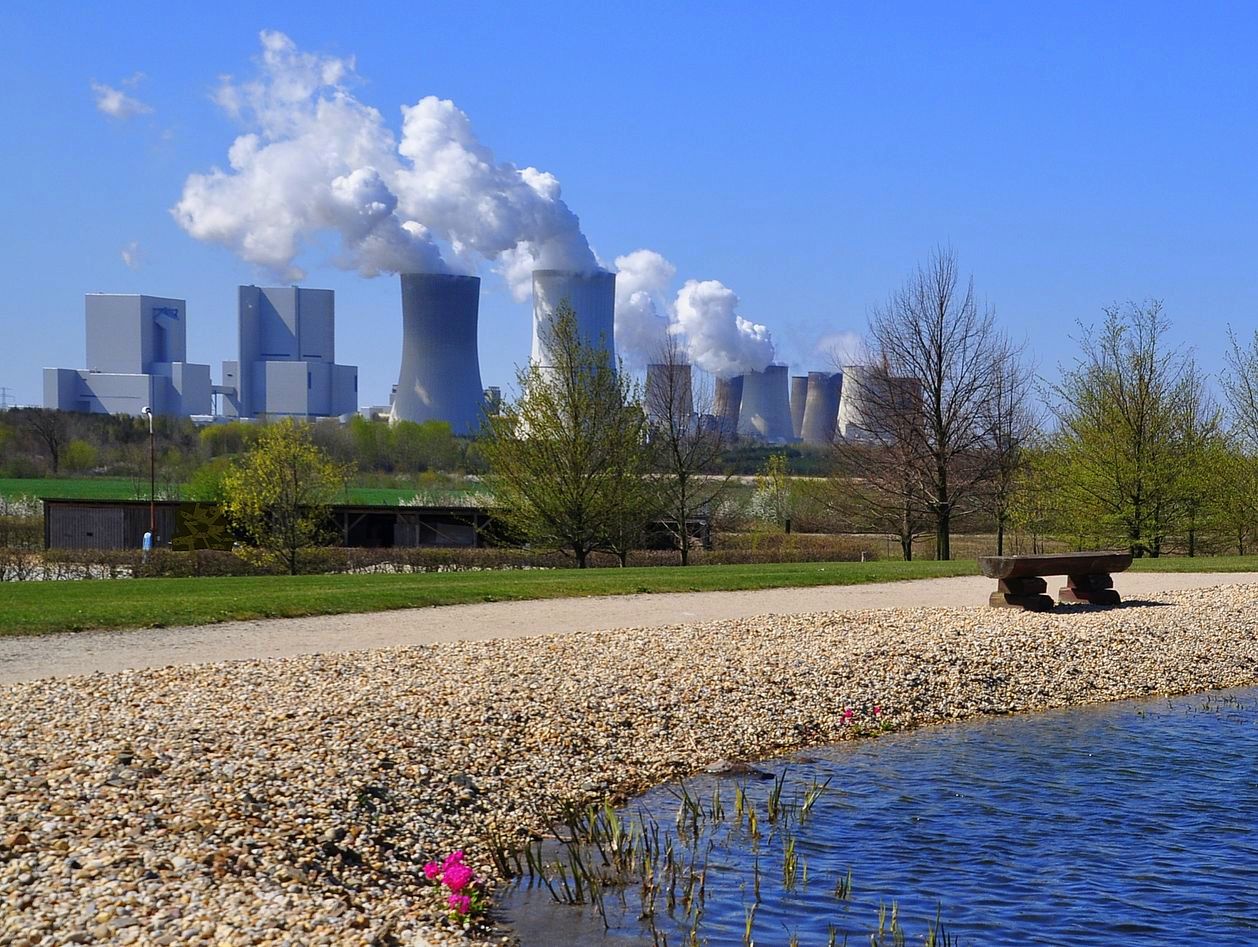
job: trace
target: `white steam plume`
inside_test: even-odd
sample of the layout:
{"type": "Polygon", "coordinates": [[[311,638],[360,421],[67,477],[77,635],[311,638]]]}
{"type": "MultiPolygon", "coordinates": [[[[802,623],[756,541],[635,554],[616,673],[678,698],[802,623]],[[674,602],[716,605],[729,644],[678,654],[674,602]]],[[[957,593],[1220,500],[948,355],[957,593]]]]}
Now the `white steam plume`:
{"type": "Polygon", "coordinates": [[[727,377],[753,370],[762,370],[773,360],[774,348],[770,333],[764,325],[753,323],[736,314],[740,299],[733,291],[717,280],[688,280],[677,294],[675,309],[677,326],[686,339],[686,349],[693,365],[719,377],[727,377]]]}
{"type": "Polygon", "coordinates": [[[470,253],[498,261],[517,299],[526,299],[531,290],[531,270],[541,268],[567,269],[585,273],[599,267],[576,215],[562,199],[559,180],[550,173],[497,162],[492,152],[477,137],[466,114],[449,101],[430,96],[403,110],[403,128],[399,151],[406,160],[396,179],[402,213],[421,221],[446,240],[458,255],[470,253]]]}
{"type": "Polygon", "coordinates": [[[670,285],[676,274],[676,267],[655,250],[640,249],[616,258],[615,343],[616,350],[630,367],[641,367],[659,358],[670,329],[671,316],[667,295],[670,285]]]}
{"type": "Polygon", "coordinates": [[[447,270],[439,247],[444,245],[471,270],[480,258],[497,262],[519,299],[528,296],[534,267],[591,271],[598,265],[575,215],[561,199],[559,181],[549,173],[498,162],[476,136],[466,115],[450,101],[427,97],[404,109],[401,139],[386,126],[379,111],[359,101],[348,89],[356,78],[354,60],[301,52],[285,34],[263,31],[259,78],[242,84],[226,78],[214,98],[223,109],[250,129],[230,147],[228,169],[190,175],[173,215],[194,238],[224,244],[245,259],[297,279],[304,274],[293,264],[305,244],[319,232],[334,232],[341,240],[337,264],[371,276],[382,272],[447,270]]]}
{"type": "Polygon", "coordinates": [[[225,78],[215,100],[231,115],[255,130],[235,139],[228,153],[230,169],[190,175],[173,213],[180,225],[195,238],[225,245],[244,259],[298,281],[305,273],[293,263],[306,241],[323,230],[339,234],[342,249],[336,263],[371,277],[383,271],[445,271],[440,252],[421,223],[397,216],[398,199],[388,183],[398,166],[395,138],[384,124],[379,112],[355,99],[345,87],[354,76],[353,60],[302,53],[285,34],[263,31],[260,79],[240,85],[225,78]]]}

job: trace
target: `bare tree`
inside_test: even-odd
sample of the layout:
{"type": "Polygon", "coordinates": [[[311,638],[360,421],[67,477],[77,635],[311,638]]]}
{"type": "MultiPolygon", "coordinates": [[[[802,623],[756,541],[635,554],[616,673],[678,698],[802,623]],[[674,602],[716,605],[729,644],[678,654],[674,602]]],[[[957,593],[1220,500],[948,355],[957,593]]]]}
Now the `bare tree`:
{"type": "Polygon", "coordinates": [[[49,409],[30,408],[24,409],[23,426],[48,454],[52,474],[58,474],[62,455],[69,439],[69,427],[66,412],[49,409]]]}
{"type": "Polygon", "coordinates": [[[1008,351],[1008,344],[994,324],[994,311],[977,300],[972,277],[962,284],[954,251],[941,247],[880,307],[874,310],[869,321],[869,345],[879,367],[864,385],[857,380],[866,426],[866,436],[885,447],[906,438],[898,447],[918,495],[935,525],[936,559],[949,559],[952,521],[977,509],[978,499],[989,472],[987,447],[990,431],[983,411],[992,401],[993,368],[1008,351]]]}
{"type": "Polygon", "coordinates": [[[1034,372],[1025,359],[1023,347],[1007,344],[996,353],[990,367],[991,380],[986,399],[980,406],[979,420],[987,433],[986,460],[980,463],[990,471],[982,496],[996,523],[996,555],[1003,555],[1006,529],[1012,517],[1014,499],[1028,461],[1027,450],[1042,427],[1043,418],[1034,393],[1034,372]]]}
{"type": "Polygon", "coordinates": [[[1258,447],[1258,330],[1244,347],[1230,326],[1228,332],[1229,349],[1225,352],[1226,369],[1222,376],[1222,383],[1233,417],[1233,427],[1244,443],[1251,451],[1258,447]]]}
{"type": "MultiPolygon", "coordinates": [[[[918,438],[916,413],[908,409],[893,411],[877,410],[851,418],[861,426],[848,428],[847,437],[836,437],[832,473],[813,495],[817,501],[859,529],[872,529],[897,536],[905,562],[912,559],[914,542],[926,529],[929,518],[918,478],[913,465],[918,438]]],[[[844,375],[844,395],[851,403],[869,405],[869,401],[862,402],[866,392],[876,390],[889,393],[876,401],[891,400],[890,393],[897,388],[905,395],[905,386],[890,378],[882,367],[862,367],[844,375]]]]}
{"type": "Polygon", "coordinates": [[[649,372],[646,399],[655,480],[666,527],[673,535],[683,565],[688,564],[691,541],[689,522],[698,515],[710,512],[729,488],[730,475],[711,472],[733,439],[733,433],[715,417],[715,383],[705,374],[695,374],[677,337],[669,334],[659,348],[655,365],[649,372]]]}

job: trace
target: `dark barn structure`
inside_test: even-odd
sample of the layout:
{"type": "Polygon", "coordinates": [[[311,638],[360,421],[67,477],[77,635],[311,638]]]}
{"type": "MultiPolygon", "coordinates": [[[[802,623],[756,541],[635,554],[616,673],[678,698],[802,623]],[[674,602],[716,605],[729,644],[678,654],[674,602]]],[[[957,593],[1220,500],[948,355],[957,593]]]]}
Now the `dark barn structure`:
{"type": "MultiPolygon", "coordinates": [[[[364,548],[473,547],[490,544],[495,528],[488,510],[471,507],[421,507],[339,504],[332,507],[330,530],[340,535],[340,546],[364,548]]],[[[94,500],[43,498],[45,547],[51,549],[139,549],[150,526],[150,503],[145,500],[94,500]]],[[[216,503],[160,500],[153,504],[156,525],[154,547],[187,551],[197,549],[231,549],[234,540],[221,509],[216,503]]]]}

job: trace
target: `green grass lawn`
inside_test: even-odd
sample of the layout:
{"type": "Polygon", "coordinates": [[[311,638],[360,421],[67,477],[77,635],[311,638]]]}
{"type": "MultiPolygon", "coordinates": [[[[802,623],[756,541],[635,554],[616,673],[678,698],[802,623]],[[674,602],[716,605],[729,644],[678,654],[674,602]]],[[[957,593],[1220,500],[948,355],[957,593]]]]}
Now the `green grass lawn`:
{"type": "MultiPolygon", "coordinates": [[[[67,499],[147,499],[148,481],[144,479],[138,483],[129,478],[101,477],[51,477],[47,478],[0,478],[0,496],[16,497],[25,496],[67,499]]],[[[346,502],[358,504],[383,505],[397,505],[400,501],[413,499],[418,488],[410,487],[364,487],[350,486],[346,502]]],[[[467,491],[442,490],[435,493],[449,493],[452,497],[467,491]]]]}
{"type": "Polygon", "coordinates": [[[204,624],[228,620],[376,611],[410,607],[497,601],[658,592],[737,590],[834,585],[975,574],[975,562],[886,562],[803,563],[610,569],[437,573],[406,575],[353,575],[117,580],[14,583],[0,587],[0,634],[13,635],[96,628],[122,628],[204,624]]]}
{"type": "MultiPolygon", "coordinates": [[[[111,477],[50,477],[46,478],[0,478],[0,495],[11,497],[23,496],[74,499],[135,499],[136,484],[131,478],[111,477]]],[[[142,488],[147,491],[148,482],[145,478],[142,488]]]]}

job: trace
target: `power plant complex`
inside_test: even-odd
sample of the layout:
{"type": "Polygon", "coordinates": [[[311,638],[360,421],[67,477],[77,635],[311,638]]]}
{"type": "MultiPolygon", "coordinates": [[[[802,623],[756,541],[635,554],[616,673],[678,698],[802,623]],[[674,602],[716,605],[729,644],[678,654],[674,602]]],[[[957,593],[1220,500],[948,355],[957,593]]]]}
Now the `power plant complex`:
{"type": "MultiPolygon", "coordinates": [[[[186,361],[186,301],[146,295],[89,294],[85,297],[86,369],[44,369],[44,406],[66,411],[139,414],[147,407],[159,415],[247,419],[276,417],[343,418],[359,411],[358,368],[335,361],[335,293],[327,289],[247,286],[238,287],[238,358],[223,362],[221,384],[212,384],[209,365],[186,361]]],[[[707,425],[726,436],[775,444],[800,443],[818,445],[870,436],[869,386],[880,383],[908,393],[913,384],[906,379],[881,379],[876,370],[862,366],[790,377],[787,365],[771,363],[760,369],[714,379],[711,403],[696,405],[691,365],[651,363],[646,367],[645,408],[652,425],[707,425]]],[[[402,273],[400,279],[401,324],[399,371],[387,415],[392,422],[446,422],[457,437],[477,434],[487,411],[496,412],[502,400],[499,387],[483,388],[479,360],[478,329],[481,280],[476,276],[441,273],[402,273]]],[[[533,307],[531,362],[543,369],[554,364],[552,332],[561,304],[570,307],[582,344],[604,348],[615,364],[615,273],[542,269],[532,273],[533,307]]]]}

